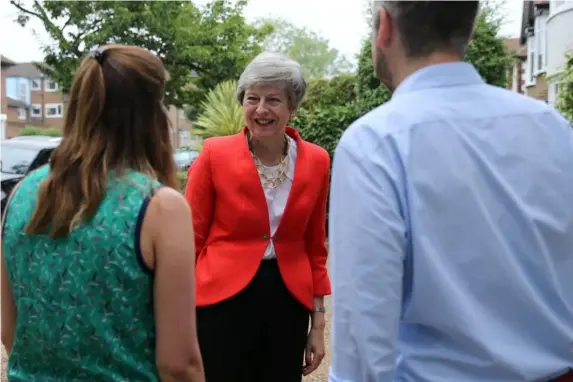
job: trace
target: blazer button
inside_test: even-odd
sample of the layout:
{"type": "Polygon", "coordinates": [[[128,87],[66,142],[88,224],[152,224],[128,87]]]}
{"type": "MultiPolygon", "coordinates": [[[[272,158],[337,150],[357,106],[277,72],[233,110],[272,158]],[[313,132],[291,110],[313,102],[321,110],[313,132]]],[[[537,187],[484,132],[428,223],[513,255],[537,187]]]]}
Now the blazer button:
{"type": "Polygon", "coordinates": [[[265,240],[266,240],[270,237],[266,234],[265,234],[261,237],[265,240]]]}

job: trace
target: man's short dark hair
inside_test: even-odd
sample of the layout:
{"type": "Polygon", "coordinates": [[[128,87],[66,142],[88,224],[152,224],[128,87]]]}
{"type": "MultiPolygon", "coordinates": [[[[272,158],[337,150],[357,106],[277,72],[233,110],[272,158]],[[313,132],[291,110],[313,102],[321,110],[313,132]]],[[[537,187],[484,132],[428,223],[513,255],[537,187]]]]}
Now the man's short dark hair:
{"type": "Polygon", "coordinates": [[[472,35],[474,23],[479,9],[479,1],[375,1],[374,27],[378,29],[380,24],[378,8],[383,7],[392,16],[408,57],[415,58],[423,57],[438,51],[458,53],[463,56],[472,35]]]}

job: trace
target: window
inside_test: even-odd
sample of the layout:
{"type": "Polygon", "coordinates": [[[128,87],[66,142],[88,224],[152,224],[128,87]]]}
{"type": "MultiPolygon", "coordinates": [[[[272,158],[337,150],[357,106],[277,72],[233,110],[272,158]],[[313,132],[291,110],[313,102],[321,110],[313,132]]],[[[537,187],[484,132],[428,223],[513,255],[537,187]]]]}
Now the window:
{"type": "Polygon", "coordinates": [[[21,120],[25,120],[26,118],[26,109],[24,108],[18,108],[17,111],[18,119],[21,120]]]}
{"type": "Polygon", "coordinates": [[[31,108],[31,117],[42,117],[42,105],[38,104],[33,104],[31,108]]]}
{"type": "Polygon", "coordinates": [[[27,103],[28,89],[27,83],[23,82],[20,82],[19,87],[19,92],[18,99],[19,99],[27,103]]]}
{"type": "Polygon", "coordinates": [[[8,144],[2,144],[2,164],[1,171],[4,173],[23,175],[27,173],[30,166],[34,161],[38,154],[38,150],[34,149],[15,147],[8,144]]]}
{"type": "Polygon", "coordinates": [[[45,90],[47,92],[54,92],[58,90],[58,85],[55,81],[49,80],[46,81],[45,90]]]}
{"type": "Polygon", "coordinates": [[[526,80],[526,86],[530,86],[535,84],[535,60],[536,56],[535,47],[535,35],[530,35],[527,39],[527,50],[528,54],[527,59],[525,63],[526,71],[525,82],[526,80]]]}
{"type": "Polygon", "coordinates": [[[186,119],[186,114],[184,109],[179,109],[179,119],[186,119]]]}
{"type": "Polygon", "coordinates": [[[39,78],[34,78],[30,80],[31,84],[31,90],[33,91],[37,91],[41,90],[41,79],[39,78]]]}
{"type": "Polygon", "coordinates": [[[535,48],[537,55],[536,60],[535,70],[536,74],[538,74],[545,71],[547,54],[546,53],[547,46],[546,35],[546,27],[547,15],[545,12],[544,14],[537,16],[535,20],[535,48]]]}
{"type": "Polygon", "coordinates": [[[59,118],[63,117],[63,104],[46,104],[46,117],[49,118],[59,118]]]}

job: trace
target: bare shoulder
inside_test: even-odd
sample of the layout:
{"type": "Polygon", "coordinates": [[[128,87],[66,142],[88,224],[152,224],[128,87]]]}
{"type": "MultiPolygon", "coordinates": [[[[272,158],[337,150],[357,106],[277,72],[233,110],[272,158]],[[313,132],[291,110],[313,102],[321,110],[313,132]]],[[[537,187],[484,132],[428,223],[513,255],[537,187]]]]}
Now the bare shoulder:
{"type": "Polygon", "coordinates": [[[151,205],[155,205],[155,207],[159,213],[165,213],[174,214],[174,216],[185,215],[190,213],[190,209],[188,203],[180,192],[172,188],[168,187],[163,187],[159,189],[151,200],[151,205]]]}

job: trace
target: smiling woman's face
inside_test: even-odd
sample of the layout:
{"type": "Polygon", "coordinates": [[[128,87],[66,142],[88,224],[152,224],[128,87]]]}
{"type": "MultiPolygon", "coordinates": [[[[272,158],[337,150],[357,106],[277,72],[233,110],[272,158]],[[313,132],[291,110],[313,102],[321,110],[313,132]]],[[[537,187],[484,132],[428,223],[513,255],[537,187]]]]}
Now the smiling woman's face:
{"type": "Polygon", "coordinates": [[[256,85],[248,88],[245,92],[242,106],[246,124],[254,138],[264,138],[274,136],[278,134],[283,134],[287,123],[291,116],[292,112],[289,106],[289,101],[285,91],[280,87],[269,85],[256,85]]]}

